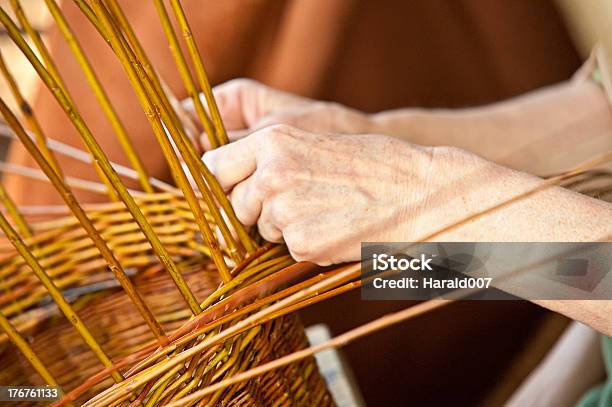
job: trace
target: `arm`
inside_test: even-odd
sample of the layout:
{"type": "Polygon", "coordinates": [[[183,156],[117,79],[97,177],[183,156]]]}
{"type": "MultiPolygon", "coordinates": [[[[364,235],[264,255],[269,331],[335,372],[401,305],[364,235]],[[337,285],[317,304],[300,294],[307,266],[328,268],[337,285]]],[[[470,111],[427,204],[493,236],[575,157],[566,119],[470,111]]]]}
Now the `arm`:
{"type": "Polygon", "coordinates": [[[447,145],[456,146],[508,167],[539,175],[546,175],[562,171],[588,159],[601,152],[612,150],[612,111],[603,91],[595,84],[587,80],[575,80],[535,91],[510,100],[482,107],[452,110],[436,109],[432,110],[408,109],[381,113],[373,116],[375,128],[386,134],[391,134],[418,144],[429,145],[447,145]],[[541,159],[545,153],[546,159],[541,159]]]}
{"type": "Polygon", "coordinates": [[[559,172],[598,154],[612,149],[612,111],[602,90],[589,80],[575,80],[538,90],[514,99],[482,107],[452,110],[407,108],[370,115],[333,103],[314,101],[274,90],[251,81],[239,80],[222,85],[216,89],[222,111],[238,139],[249,132],[273,124],[287,124],[312,132],[355,134],[360,133],[388,134],[417,144],[434,146],[445,145],[459,147],[506,166],[542,176],[559,172]]]}
{"type": "MultiPolygon", "coordinates": [[[[239,219],[247,225],[257,224],[262,237],[274,242],[285,241],[294,258],[324,265],[359,260],[361,241],[417,241],[423,239],[445,241],[582,241],[609,240],[612,233],[612,205],[556,187],[548,188],[453,228],[448,227],[476,214],[537,188],[542,182],[539,178],[494,164],[464,150],[445,147],[421,147],[383,135],[327,135],[310,133],[287,126],[271,126],[236,142],[205,154],[204,159],[226,189],[231,191],[231,199],[239,219]]],[[[584,322],[608,334],[612,334],[612,301],[538,301],[544,306],[584,322]]]]}

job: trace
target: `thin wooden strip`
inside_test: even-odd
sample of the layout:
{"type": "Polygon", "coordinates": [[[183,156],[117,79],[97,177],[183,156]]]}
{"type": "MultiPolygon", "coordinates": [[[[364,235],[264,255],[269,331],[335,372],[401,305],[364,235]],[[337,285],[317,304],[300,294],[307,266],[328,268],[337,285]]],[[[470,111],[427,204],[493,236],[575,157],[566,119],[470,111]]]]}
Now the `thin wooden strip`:
{"type": "MultiPolygon", "coordinates": [[[[28,137],[17,119],[0,97],[0,110],[5,119],[13,129],[23,144],[56,188],[66,203],[71,209],[101,254],[108,264],[111,270],[126,292],[131,298],[143,317],[150,327],[155,335],[163,342],[165,337],[164,333],[151,312],[132,284],[122,267],[113,254],[102,237],[101,237],[84,211],[80,206],[69,188],[52,168],[37,148],[33,141],[28,137]]],[[[0,9],[0,18],[5,15],[4,11],[0,9]]]]}
{"type": "MultiPolygon", "coordinates": [[[[67,301],[64,298],[60,291],[53,282],[30,252],[28,248],[8,222],[4,216],[0,213],[0,227],[5,233],[23,258],[49,293],[66,317],[72,324],[92,351],[98,358],[103,365],[108,368],[113,366],[112,362],[105,353],[67,301]]],[[[117,382],[121,382],[123,378],[119,372],[115,371],[112,375],[113,379],[117,382]]]]}
{"type": "Polygon", "coordinates": [[[118,116],[112,104],[93,69],[89,60],[83,51],[77,39],[74,35],[55,0],[45,0],[46,4],[58,27],[76,58],[79,65],[85,74],[87,80],[112,127],[123,150],[133,168],[137,173],[142,187],[145,192],[153,192],[148,176],[140,158],[135,150],[133,145],[122,122],[118,116]]]}
{"type": "MultiPolygon", "coordinates": [[[[52,78],[57,92],[68,95],[68,92],[65,83],[60,74],[48,50],[37,31],[31,25],[18,0],[10,0],[11,6],[19,22],[33,42],[37,50],[44,62],[44,66],[40,64],[45,70],[50,78],[52,78]]],[[[9,35],[13,41],[23,52],[22,45],[28,46],[18,32],[14,31],[17,27],[4,10],[0,8],[6,17],[3,16],[3,22],[10,20],[13,26],[10,28],[5,25],[9,35]],[[16,38],[23,41],[17,41],[16,38]]],[[[108,194],[110,199],[116,201],[117,199],[110,181],[105,175],[94,159],[94,167],[102,182],[108,186],[108,194]]],[[[67,102],[74,107],[74,103],[68,96],[67,102]]],[[[27,58],[36,70],[36,66],[32,63],[32,59],[26,55],[27,58]]],[[[33,55],[36,60],[39,60],[33,55]]]]}
{"type": "Polygon", "coordinates": [[[153,0],[160,18],[161,24],[169,44],[171,52],[173,56],[184,85],[194,105],[196,113],[206,133],[212,148],[218,147],[220,143],[216,136],[215,131],[201,101],[198,89],[197,89],[182,51],[175,32],[164,4],[162,0],[153,0]]]}
{"type": "Polygon", "coordinates": [[[43,131],[41,126],[33,110],[22,94],[15,78],[7,67],[1,52],[0,53],[0,69],[23,116],[26,122],[33,132],[36,142],[44,155],[49,160],[53,167],[61,177],[62,173],[61,168],[58,163],[55,156],[48,147],[47,142],[47,138],[43,131]]]}
{"type": "MultiPolygon", "coordinates": [[[[136,203],[119,178],[102,150],[69,97],[59,88],[57,83],[36,57],[28,45],[19,34],[19,30],[11,19],[1,7],[0,9],[0,20],[15,43],[29,60],[43,81],[56,98],[72,122],[95,159],[95,161],[104,173],[117,193],[145,234],[158,258],[166,267],[186,301],[195,313],[199,312],[199,307],[197,301],[182,277],[179,270],[173,261],[136,203]]],[[[23,130],[20,139],[30,141],[23,130]]],[[[11,124],[6,115],[5,120],[11,124]]],[[[93,233],[97,236],[94,228],[93,233]]]]}

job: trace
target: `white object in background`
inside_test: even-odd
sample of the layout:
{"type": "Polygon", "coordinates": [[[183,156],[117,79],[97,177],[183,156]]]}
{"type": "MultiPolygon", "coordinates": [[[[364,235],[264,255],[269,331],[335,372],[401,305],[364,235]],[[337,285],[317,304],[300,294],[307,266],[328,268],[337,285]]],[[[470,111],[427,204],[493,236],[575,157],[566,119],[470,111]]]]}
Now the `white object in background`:
{"type": "Polygon", "coordinates": [[[573,322],[566,330],[545,358],[527,378],[515,392],[506,404],[506,407],[568,407],[575,406],[578,400],[592,387],[604,378],[603,358],[600,349],[600,335],[592,329],[578,322],[573,322]]]}
{"type": "MultiPolygon", "coordinates": [[[[329,390],[335,402],[338,407],[366,407],[362,398],[351,370],[347,363],[343,359],[339,350],[335,349],[328,349],[316,354],[315,358],[320,371],[326,382],[329,390]]],[[[319,324],[306,328],[306,335],[311,345],[317,345],[331,339],[331,334],[327,326],[323,324],[319,324]]]]}

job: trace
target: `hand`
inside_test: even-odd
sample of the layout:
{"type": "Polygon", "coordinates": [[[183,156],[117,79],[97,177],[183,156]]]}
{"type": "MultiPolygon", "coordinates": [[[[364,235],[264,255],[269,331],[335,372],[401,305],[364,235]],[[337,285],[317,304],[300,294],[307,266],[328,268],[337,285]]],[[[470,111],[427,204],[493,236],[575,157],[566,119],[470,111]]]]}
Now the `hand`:
{"type": "MultiPolygon", "coordinates": [[[[215,87],[214,93],[231,142],[237,140],[256,130],[276,124],[287,124],[307,131],[319,133],[335,133],[358,134],[371,132],[373,128],[373,122],[369,115],[336,103],[313,100],[274,89],[249,79],[236,79],[215,87]]],[[[189,99],[184,101],[183,105],[187,111],[193,112],[193,102],[189,99]]],[[[204,137],[203,143],[208,144],[204,137]]]]}
{"type": "Polygon", "coordinates": [[[203,159],[225,189],[231,192],[231,200],[239,220],[247,225],[257,224],[261,235],[268,241],[277,242],[285,241],[295,260],[307,260],[322,265],[358,260],[360,256],[360,241],[408,241],[414,234],[415,221],[419,206],[428,200],[430,192],[436,190],[437,181],[431,178],[435,174],[434,149],[416,146],[387,136],[371,135],[320,135],[283,125],[277,125],[260,130],[238,141],[206,153],[203,159]]]}

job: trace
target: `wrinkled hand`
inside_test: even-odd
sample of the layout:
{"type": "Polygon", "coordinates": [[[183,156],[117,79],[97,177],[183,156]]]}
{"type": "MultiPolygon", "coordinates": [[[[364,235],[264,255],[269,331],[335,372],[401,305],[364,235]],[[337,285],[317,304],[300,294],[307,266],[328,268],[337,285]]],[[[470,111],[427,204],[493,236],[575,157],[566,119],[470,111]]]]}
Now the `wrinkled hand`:
{"type": "MultiPolygon", "coordinates": [[[[372,132],[373,123],[369,115],[346,107],[337,103],[317,101],[280,91],[248,79],[235,79],[215,87],[214,93],[231,142],[237,140],[256,130],[276,124],[285,124],[315,133],[333,133],[360,134],[372,132]]],[[[183,102],[184,107],[189,111],[193,112],[193,102],[189,99],[183,102]]],[[[202,141],[207,144],[206,136],[202,141]]]]}
{"type": "Polygon", "coordinates": [[[206,153],[203,159],[225,189],[231,192],[231,201],[240,221],[247,225],[257,224],[260,233],[267,241],[280,242],[284,240],[295,259],[312,261],[320,265],[358,260],[360,255],[360,242],[408,240],[414,235],[415,215],[418,206],[427,201],[428,195],[436,183],[432,178],[434,163],[432,159],[434,149],[416,146],[387,136],[371,135],[320,135],[283,125],[277,125],[262,129],[238,141],[206,153]]]}

